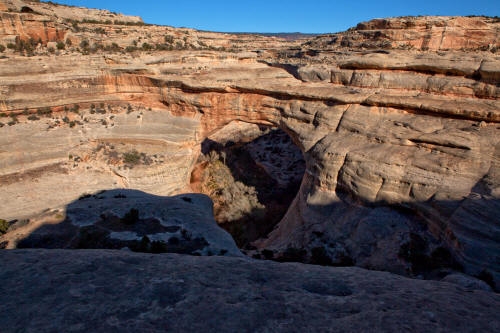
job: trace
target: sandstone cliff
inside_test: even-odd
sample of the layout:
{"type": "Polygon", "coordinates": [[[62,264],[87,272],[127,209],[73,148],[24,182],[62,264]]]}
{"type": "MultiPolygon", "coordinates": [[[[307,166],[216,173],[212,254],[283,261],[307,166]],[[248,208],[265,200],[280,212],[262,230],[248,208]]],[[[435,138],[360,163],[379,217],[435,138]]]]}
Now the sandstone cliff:
{"type": "Polygon", "coordinates": [[[500,29],[500,19],[496,17],[473,16],[464,17],[419,16],[421,17],[401,17],[377,19],[361,23],[345,32],[317,37],[316,39],[307,43],[311,45],[329,48],[334,48],[339,46],[357,49],[368,48],[393,48],[427,50],[498,50],[500,43],[499,35],[500,29]]]}
{"type": "Polygon", "coordinates": [[[500,209],[500,58],[497,52],[499,23],[490,18],[445,18],[427,17],[370,21],[338,36],[323,36],[304,43],[279,41],[275,38],[219,34],[167,27],[78,22],[78,33],[70,21],[58,22],[51,13],[36,17],[51,20],[49,25],[29,21],[38,14],[2,12],[2,18],[15,16],[24,23],[13,29],[0,31],[8,40],[36,39],[24,25],[40,32],[40,26],[54,26],[54,38],[43,39],[26,58],[14,49],[6,50],[0,64],[0,124],[0,218],[9,219],[27,218],[46,208],[63,207],[83,194],[105,189],[131,188],[162,196],[189,191],[189,179],[203,140],[235,120],[282,128],[302,151],[307,167],[299,192],[284,218],[268,236],[254,243],[258,255],[263,250],[273,251],[271,257],[337,265],[353,265],[410,275],[443,274],[458,270],[486,278],[492,284],[500,285],[500,227],[497,216],[500,209]],[[45,40],[66,41],[64,47],[51,53],[45,40]],[[162,45],[172,46],[169,36],[183,44],[167,52],[162,45]],[[116,40],[117,47],[99,44],[116,40]],[[124,49],[139,40],[135,48],[124,49]]]}

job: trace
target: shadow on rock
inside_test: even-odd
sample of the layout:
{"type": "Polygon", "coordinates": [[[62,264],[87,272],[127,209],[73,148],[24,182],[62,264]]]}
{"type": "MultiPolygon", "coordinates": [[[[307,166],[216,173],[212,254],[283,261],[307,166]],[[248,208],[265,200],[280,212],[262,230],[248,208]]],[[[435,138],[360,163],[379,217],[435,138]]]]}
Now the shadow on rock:
{"type": "Polygon", "coordinates": [[[157,196],[134,190],[116,190],[102,191],[93,195],[84,195],[66,206],[66,218],[58,222],[42,222],[23,238],[17,242],[17,248],[108,249],[129,249],[136,252],[159,253],[175,253],[197,255],[219,255],[242,256],[231,236],[217,225],[212,215],[212,202],[207,196],[200,194],[186,194],[170,197],[157,196]]]}

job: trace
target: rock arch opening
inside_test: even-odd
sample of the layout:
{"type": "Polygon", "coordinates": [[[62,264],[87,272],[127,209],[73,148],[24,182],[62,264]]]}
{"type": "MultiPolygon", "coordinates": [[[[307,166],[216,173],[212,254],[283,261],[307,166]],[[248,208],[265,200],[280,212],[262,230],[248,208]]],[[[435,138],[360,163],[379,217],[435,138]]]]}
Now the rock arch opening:
{"type": "Polygon", "coordinates": [[[194,191],[208,195],[214,201],[214,216],[219,225],[231,234],[240,248],[252,250],[252,242],[268,235],[283,217],[297,194],[306,168],[305,161],[300,150],[283,130],[266,126],[234,121],[206,139],[202,144],[200,156],[191,175],[191,187],[194,191]]]}

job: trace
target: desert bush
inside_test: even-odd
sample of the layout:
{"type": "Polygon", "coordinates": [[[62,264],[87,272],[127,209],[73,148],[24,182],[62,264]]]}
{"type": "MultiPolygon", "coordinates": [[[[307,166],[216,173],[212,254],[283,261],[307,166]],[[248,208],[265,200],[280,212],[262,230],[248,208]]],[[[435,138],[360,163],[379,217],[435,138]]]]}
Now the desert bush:
{"type": "Polygon", "coordinates": [[[167,252],[167,244],[163,241],[152,241],[151,244],[149,252],[156,254],[163,253],[167,252]]]}
{"type": "Polygon", "coordinates": [[[145,42],[145,43],[142,44],[142,49],[146,51],[149,51],[153,49],[153,47],[149,44],[145,42]]]}
{"type": "Polygon", "coordinates": [[[137,164],[139,163],[141,159],[141,155],[135,150],[132,150],[134,151],[124,153],[123,155],[123,159],[124,163],[131,164],[137,164]]]}
{"type": "Polygon", "coordinates": [[[133,46],[127,46],[125,50],[126,52],[130,53],[138,50],[137,47],[133,46]]]}
{"type": "Polygon", "coordinates": [[[83,49],[85,49],[89,48],[90,45],[88,40],[82,40],[80,43],[80,47],[83,49]]]}
{"type": "Polygon", "coordinates": [[[103,22],[93,19],[84,19],[83,18],[82,23],[86,24],[84,23],[89,24],[102,24],[103,22]]]}
{"type": "Polygon", "coordinates": [[[1,235],[5,234],[8,230],[10,226],[8,222],[6,220],[0,219],[0,235],[1,235]]]}
{"type": "Polygon", "coordinates": [[[65,49],[65,45],[62,41],[58,41],[56,45],[56,46],[58,50],[62,50],[65,49]]]}
{"type": "Polygon", "coordinates": [[[4,45],[0,44],[0,53],[4,52],[6,48],[4,45]]]}
{"type": "Polygon", "coordinates": [[[162,51],[169,51],[173,50],[173,46],[172,45],[164,44],[156,44],[155,48],[157,49],[155,50],[162,51]]]}
{"type": "Polygon", "coordinates": [[[145,23],[141,22],[127,22],[116,20],[113,22],[115,25],[119,25],[134,26],[142,26],[146,25],[145,23]]]}
{"type": "Polygon", "coordinates": [[[174,37],[169,35],[165,35],[167,36],[164,36],[164,39],[165,43],[170,44],[172,44],[174,41],[174,37]]]}
{"type": "Polygon", "coordinates": [[[129,225],[135,224],[139,219],[139,212],[137,209],[133,208],[131,208],[130,211],[125,214],[121,220],[122,223],[129,225]]]}
{"type": "Polygon", "coordinates": [[[100,27],[94,29],[94,33],[99,34],[106,34],[106,30],[104,28],[100,27]]]}
{"type": "Polygon", "coordinates": [[[116,52],[121,50],[121,47],[116,43],[114,42],[110,45],[106,45],[105,47],[105,51],[110,52],[116,52]]]}
{"type": "Polygon", "coordinates": [[[37,114],[40,115],[50,116],[52,114],[52,110],[50,108],[46,107],[44,108],[40,108],[37,110],[37,114]]]}

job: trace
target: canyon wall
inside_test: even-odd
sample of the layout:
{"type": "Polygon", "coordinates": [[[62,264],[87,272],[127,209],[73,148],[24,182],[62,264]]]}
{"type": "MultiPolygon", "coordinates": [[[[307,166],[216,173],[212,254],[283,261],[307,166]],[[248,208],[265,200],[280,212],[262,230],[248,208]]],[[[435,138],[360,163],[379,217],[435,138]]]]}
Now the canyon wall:
{"type": "MultiPolygon", "coordinates": [[[[212,49],[111,51],[99,50],[88,55],[70,47],[47,55],[43,44],[33,57],[22,57],[10,49],[0,61],[0,123],[0,151],[1,217],[7,219],[25,218],[47,208],[63,206],[85,192],[126,187],[161,195],[189,192],[189,179],[203,140],[234,120],[282,128],[302,151],[307,165],[300,190],[285,217],[266,238],[254,242],[257,251],[265,249],[282,259],[298,248],[302,260],[338,265],[349,264],[413,275],[436,269],[461,269],[472,275],[486,275],[500,285],[500,227],[497,216],[500,209],[500,57],[496,51],[499,22],[489,18],[415,18],[415,25],[406,24],[410,19],[374,20],[345,33],[358,35],[355,39],[373,46],[330,42],[327,35],[304,43],[280,41],[268,37],[234,36],[154,26],[129,31],[128,41],[151,34],[151,44],[164,35],[182,34],[189,40],[211,39],[214,45],[229,45],[233,52],[212,49]],[[437,33],[424,38],[428,24],[432,31],[455,31],[450,35],[442,32],[443,43],[434,43],[437,33]],[[386,35],[395,43],[381,49],[377,43],[385,43],[386,35]],[[365,35],[363,31],[384,30],[384,35],[365,35]],[[404,50],[401,45],[415,45],[416,50],[404,50]]],[[[87,31],[78,39],[101,40],[103,36],[87,31]]],[[[116,32],[117,26],[106,26],[111,37],[116,32]]],[[[13,33],[21,39],[23,27],[13,33]]],[[[34,14],[16,13],[19,17],[34,14]]]]}
{"type": "Polygon", "coordinates": [[[496,51],[500,45],[499,32],[499,25],[500,19],[496,17],[474,16],[464,17],[420,16],[418,17],[401,17],[377,19],[361,23],[345,32],[321,36],[310,42],[310,45],[333,49],[340,46],[360,49],[389,48],[427,50],[488,50],[492,49],[496,51]]]}

